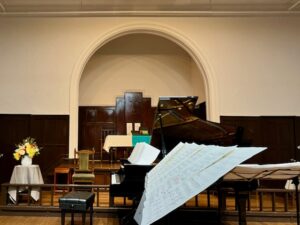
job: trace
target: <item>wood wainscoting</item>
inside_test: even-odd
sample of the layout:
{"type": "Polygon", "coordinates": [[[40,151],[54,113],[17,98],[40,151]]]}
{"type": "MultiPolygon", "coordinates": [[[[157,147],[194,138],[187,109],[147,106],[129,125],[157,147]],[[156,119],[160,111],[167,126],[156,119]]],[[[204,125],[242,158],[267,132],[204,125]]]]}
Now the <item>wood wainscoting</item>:
{"type": "MultiPolygon", "coordinates": [[[[300,144],[300,117],[292,116],[259,116],[255,117],[243,116],[221,116],[221,123],[242,128],[242,134],[238,144],[241,146],[260,146],[267,147],[267,150],[262,152],[248,160],[244,163],[268,164],[277,163],[284,163],[289,162],[292,160],[300,161],[300,152],[297,148],[300,144]]],[[[280,188],[284,188],[285,182],[280,180],[272,181],[262,180],[260,186],[268,188],[273,187],[280,188]]]]}
{"type": "Polygon", "coordinates": [[[239,141],[241,146],[264,146],[268,148],[267,150],[259,154],[247,161],[249,163],[258,163],[262,164],[273,163],[281,163],[288,162],[292,159],[299,161],[300,159],[300,152],[297,148],[300,144],[300,117],[292,116],[262,116],[258,117],[240,116],[222,116],[221,119],[222,124],[232,125],[241,128],[243,133],[241,138],[239,141]]]}
{"type": "MultiPolygon", "coordinates": [[[[95,159],[101,159],[101,149],[102,149],[105,137],[104,132],[110,129],[110,133],[125,135],[126,133],[126,123],[140,123],[142,127],[145,127],[151,134],[154,116],[155,107],[151,107],[151,98],[143,97],[142,92],[125,92],[124,95],[116,98],[116,102],[114,106],[79,106],[79,149],[94,148],[96,151],[95,159]]],[[[104,150],[103,155],[103,159],[107,160],[111,157],[104,150]]]]}
{"type": "MultiPolygon", "coordinates": [[[[8,182],[14,166],[20,163],[14,160],[12,155],[16,144],[20,143],[23,139],[29,136],[35,138],[38,144],[42,149],[41,154],[33,159],[33,163],[39,164],[46,183],[48,174],[53,172],[55,166],[61,163],[63,156],[68,154],[69,144],[69,115],[48,115],[0,114],[0,153],[5,155],[0,160],[0,183],[8,182]]],[[[300,145],[300,117],[292,116],[259,116],[255,117],[243,116],[221,116],[221,123],[231,125],[242,128],[243,132],[240,142],[240,146],[265,146],[269,149],[249,160],[248,163],[278,163],[287,162],[291,159],[300,160],[300,152],[298,148],[300,145]]],[[[123,134],[126,118],[132,122],[142,119],[144,125],[151,129],[154,112],[154,108],[150,106],[151,101],[146,98],[142,98],[148,108],[149,115],[145,116],[145,108],[141,108],[143,112],[137,113],[133,109],[135,115],[143,115],[138,118],[125,116],[125,97],[116,98],[116,106],[106,107],[80,107],[79,136],[79,147],[94,147],[101,148],[101,128],[114,128],[116,133],[123,134]]],[[[132,98],[127,97],[131,102],[132,98]]],[[[51,184],[53,179],[49,180],[51,184]]]]}
{"type": "Polygon", "coordinates": [[[16,147],[16,144],[20,143],[24,138],[29,137],[35,138],[38,145],[41,149],[41,154],[33,158],[33,164],[39,164],[44,178],[47,178],[47,174],[53,171],[54,167],[59,164],[61,159],[68,154],[69,144],[69,115],[30,115],[8,114],[0,114],[0,122],[1,126],[0,133],[0,151],[3,155],[0,162],[0,171],[2,171],[0,177],[0,183],[9,182],[14,166],[21,163],[13,159],[13,153],[16,147]]]}

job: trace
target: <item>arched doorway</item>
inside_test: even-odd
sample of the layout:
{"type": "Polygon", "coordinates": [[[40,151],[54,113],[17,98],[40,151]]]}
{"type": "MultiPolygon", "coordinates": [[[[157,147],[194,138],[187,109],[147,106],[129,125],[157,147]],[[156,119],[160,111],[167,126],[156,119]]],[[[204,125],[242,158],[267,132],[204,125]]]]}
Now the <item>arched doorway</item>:
{"type": "Polygon", "coordinates": [[[79,89],[80,79],[87,63],[95,53],[99,49],[111,41],[120,37],[132,34],[150,34],[165,38],[183,49],[191,58],[194,61],[195,65],[202,75],[205,92],[207,107],[207,115],[210,120],[218,121],[218,113],[216,101],[216,95],[217,97],[213,74],[208,65],[193,42],[176,31],[172,30],[172,29],[156,25],[148,25],[131,25],[115,29],[105,35],[100,37],[97,41],[91,44],[82,55],[79,60],[79,61],[75,66],[72,76],[70,92],[70,145],[69,156],[72,157],[72,149],[77,146],[78,140],[77,133],[78,135],[78,117],[79,95],[79,89]]]}
{"type": "Polygon", "coordinates": [[[152,107],[156,107],[159,96],[198,96],[198,104],[206,101],[203,77],[188,53],[178,45],[171,41],[158,35],[135,33],[125,35],[112,40],[97,50],[87,63],[81,77],[79,91],[79,106],[114,106],[116,102],[116,97],[121,96],[126,92],[142,92],[143,96],[151,99],[152,107]]]}

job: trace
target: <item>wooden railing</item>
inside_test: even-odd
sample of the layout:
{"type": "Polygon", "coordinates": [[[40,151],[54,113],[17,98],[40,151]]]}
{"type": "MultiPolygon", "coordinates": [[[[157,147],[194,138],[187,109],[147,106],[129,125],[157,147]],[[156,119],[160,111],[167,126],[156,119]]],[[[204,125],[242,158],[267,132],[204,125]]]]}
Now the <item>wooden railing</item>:
{"type": "Polygon", "coordinates": [[[68,192],[72,190],[88,189],[93,190],[96,194],[95,207],[101,207],[100,203],[100,199],[101,193],[108,193],[109,185],[81,185],[69,184],[71,185],[63,184],[29,184],[31,185],[23,184],[14,184],[4,183],[1,187],[1,208],[8,208],[20,206],[23,208],[30,206],[48,208],[58,207],[58,199],[62,196],[68,192]],[[40,197],[38,201],[35,201],[32,199],[30,194],[32,189],[40,191],[40,197]],[[16,196],[16,200],[14,201],[10,198],[9,193],[10,190],[16,190],[17,194],[16,196]],[[26,191],[19,191],[24,190],[26,191]]]}
{"type": "MultiPolygon", "coordinates": [[[[114,210],[129,207],[133,204],[131,200],[121,198],[114,201],[115,203],[114,207],[109,207],[109,185],[74,185],[58,184],[54,186],[54,184],[33,185],[15,184],[5,183],[1,185],[1,201],[0,210],[41,210],[39,211],[47,210],[58,211],[59,209],[58,199],[69,191],[82,188],[93,190],[96,196],[94,206],[96,211],[99,210],[114,210]],[[18,194],[15,202],[11,201],[8,193],[10,189],[14,189],[18,192],[26,188],[26,192],[21,192],[18,194]],[[30,190],[35,189],[40,191],[40,198],[38,201],[34,201],[30,196],[30,190]]],[[[247,215],[258,216],[264,216],[296,218],[296,198],[294,190],[276,189],[262,189],[261,188],[249,193],[247,204],[247,215]]],[[[218,209],[218,195],[216,190],[206,190],[186,202],[181,208],[188,209],[204,209],[202,208],[214,209],[218,209]]],[[[226,189],[223,201],[225,203],[223,208],[226,215],[237,215],[237,208],[235,202],[233,189],[226,189]]]]}

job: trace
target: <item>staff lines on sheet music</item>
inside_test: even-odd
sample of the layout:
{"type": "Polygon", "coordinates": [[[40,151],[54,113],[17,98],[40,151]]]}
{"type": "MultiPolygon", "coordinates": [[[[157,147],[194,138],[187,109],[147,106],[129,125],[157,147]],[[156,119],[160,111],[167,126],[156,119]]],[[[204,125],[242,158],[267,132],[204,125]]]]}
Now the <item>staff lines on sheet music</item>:
{"type": "MultiPolygon", "coordinates": [[[[183,201],[183,196],[186,196],[186,193],[192,193],[193,196],[199,193],[195,191],[200,184],[197,180],[193,179],[194,174],[202,174],[208,167],[213,166],[218,162],[227,157],[237,148],[233,147],[229,148],[230,147],[223,148],[214,146],[219,151],[214,151],[208,150],[204,151],[199,151],[199,147],[198,149],[192,149],[196,151],[192,154],[186,154],[186,152],[181,152],[181,154],[185,155],[187,159],[192,160],[199,159],[199,160],[204,158],[207,164],[207,158],[203,157],[204,155],[201,153],[206,153],[206,156],[211,156],[207,166],[202,167],[198,170],[192,173],[189,172],[191,168],[187,167],[185,170],[189,173],[184,173],[184,171],[177,175],[166,178],[167,182],[172,185],[163,186],[159,189],[154,188],[153,191],[158,194],[152,197],[151,212],[158,216],[161,215],[162,211],[159,208],[155,207],[160,200],[160,199],[164,199],[164,202],[169,203],[167,204],[173,205],[172,210],[178,207],[175,203],[179,201],[183,201]],[[173,183],[174,179],[178,179],[179,182],[173,183]],[[189,174],[189,176],[182,176],[182,174],[189,174]],[[185,180],[190,180],[190,182],[182,182],[185,180]],[[220,157],[215,157],[215,155],[220,155],[220,157]]],[[[176,174],[173,170],[175,168],[171,168],[172,174],[176,174]]],[[[167,174],[169,172],[163,171],[167,174]]],[[[169,164],[172,161],[168,161],[169,164]]]]}
{"type": "MultiPolygon", "coordinates": [[[[206,151],[202,149],[197,148],[192,150],[194,150],[194,152],[190,154],[186,153],[188,152],[183,152],[180,154],[182,158],[183,153],[185,157],[185,159],[179,158],[181,159],[177,159],[173,157],[172,157],[166,161],[166,165],[163,166],[166,167],[167,167],[168,164],[174,165],[174,160],[175,162],[177,161],[179,162],[185,160],[193,160],[196,158],[203,158],[204,154],[211,157],[210,160],[213,162],[205,167],[199,167],[201,168],[193,173],[196,173],[201,172],[206,169],[210,166],[213,165],[220,160],[221,160],[226,157],[230,154],[235,150],[234,148],[232,149],[226,150],[229,151],[225,153],[218,158],[216,160],[215,156],[219,154],[216,154],[216,151],[206,151]]],[[[180,164],[179,165],[178,163],[179,167],[171,168],[169,169],[173,171],[179,170],[177,169],[180,168],[180,164]]],[[[154,170],[149,173],[151,173],[155,171],[155,167],[154,170]]],[[[189,170],[189,168],[186,168],[186,170],[189,170]]],[[[219,151],[223,151],[225,150],[221,150],[219,151]]],[[[190,172],[187,174],[191,174],[190,172]]],[[[207,159],[204,160],[207,161],[207,159]]]]}
{"type": "MultiPolygon", "coordinates": [[[[193,150],[197,150],[194,153],[190,154],[186,154],[186,151],[181,153],[185,155],[188,160],[194,160],[196,156],[197,158],[199,157],[203,158],[203,154],[202,153],[206,153],[207,156],[212,155],[211,160],[211,161],[207,166],[203,167],[201,167],[197,170],[191,173],[191,169],[188,165],[183,171],[180,166],[175,168],[172,168],[172,174],[176,174],[172,176],[166,176],[169,174],[168,170],[164,170],[163,174],[160,174],[160,177],[162,177],[167,180],[166,182],[171,184],[173,184],[168,186],[171,187],[175,187],[167,190],[169,191],[161,190],[163,189],[158,190],[159,195],[167,194],[164,196],[171,196],[176,197],[177,193],[174,189],[178,189],[177,186],[181,187],[181,183],[187,183],[184,181],[188,179],[198,184],[198,181],[193,178],[196,174],[200,174],[204,171],[209,167],[213,166],[218,162],[223,159],[227,157],[237,148],[234,147],[230,148],[218,148],[218,149],[221,153],[223,150],[224,154],[218,158],[214,157],[217,153],[214,151],[210,151],[210,150],[205,152],[199,151],[199,148],[193,150]],[[188,174],[188,176],[184,176],[181,174],[188,174]],[[224,153],[224,150],[228,151],[224,153]],[[202,154],[200,156],[199,153],[201,153],[202,154]],[[172,195],[170,193],[174,192],[172,195]]],[[[169,163],[171,162],[170,160],[169,163]]],[[[177,164],[172,164],[175,165],[177,164]]]]}
{"type": "Polygon", "coordinates": [[[256,154],[264,150],[266,148],[247,148],[248,151],[242,148],[235,146],[227,147],[213,146],[209,146],[193,144],[187,144],[180,143],[154,168],[146,175],[145,190],[136,212],[135,219],[140,225],[149,225],[179,206],[183,204],[190,198],[204,190],[241,163],[256,154]]]}
{"type": "MultiPolygon", "coordinates": [[[[181,145],[176,148],[167,155],[163,160],[164,160],[164,164],[160,163],[150,171],[147,175],[147,179],[154,179],[159,180],[163,178],[166,180],[171,173],[169,172],[172,171],[172,174],[175,174],[173,170],[177,170],[178,168],[176,167],[174,168],[174,165],[181,165],[179,162],[183,160],[182,158],[186,158],[185,159],[191,156],[191,154],[188,154],[184,151],[180,151],[184,146],[181,142],[181,145]],[[176,153],[176,155],[180,155],[181,156],[176,158],[172,156],[176,153]],[[160,169],[163,165],[164,169],[160,169]],[[157,172],[158,171],[161,173],[157,174],[157,172]],[[173,166],[169,166],[169,165],[173,165],[173,166]]],[[[198,151],[194,152],[192,155],[199,153],[199,148],[198,151]]],[[[195,148],[198,146],[192,145],[191,146],[195,148]]],[[[193,151],[198,149],[191,149],[193,151]]],[[[154,183],[156,182],[151,182],[154,183]]]]}
{"type": "MultiPolygon", "coordinates": [[[[162,178],[171,180],[170,182],[178,181],[175,184],[177,185],[184,180],[189,179],[197,174],[201,173],[209,167],[215,165],[219,161],[227,157],[236,149],[235,147],[229,148],[230,147],[223,148],[214,146],[216,151],[213,151],[206,149],[203,150],[203,145],[198,146],[191,144],[187,145],[194,148],[183,151],[178,150],[177,154],[177,158],[173,157],[167,159],[164,170],[158,176],[154,176],[158,179],[162,178]],[[199,160],[200,167],[196,171],[193,164],[191,160],[199,160]],[[186,168],[181,168],[180,162],[185,160],[186,168]],[[207,166],[203,166],[200,166],[203,164],[207,163],[207,166]],[[170,171],[172,171],[173,176],[167,176],[171,174],[170,171]],[[168,164],[173,166],[173,167],[169,167],[168,164]],[[174,167],[175,164],[180,166],[174,167]],[[186,151],[194,151],[190,153],[186,151]],[[186,176],[182,176],[183,173],[186,176]],[[209,160],[208,164],[207,162],[209,160]]],[[[158,171],[159,168],[154,168],[149,174],[149,176],[154,175],[155,171],[158,171]]]]}
{"type": "Polygon", "coordinates": [[[230,150],[230,151],[226,153],[217,160],[212,163],[213,164],[208,165],[200,170],[198,171],[196,171],[192,174],[200,173],[207,169],[208,168],[215,165],[217,163],[221,160],[227,157],[234,152],[235,149],[234,148],[230,150]]]}
{"type": "MultiPolygon", "coordinates": [[[[178,194],[186,192],[186,189],[191,189],[195,188],[198,184],[195,180],[194,182],[193,180],[194,186],[193,188],[187,188],[187,185],[184,185],[184,189],[181,185],[182,181],[188,179],[188,178],[193,175],[191,173],[190,176],[182,176],[184,173],[182,170],[180,174],[174,173],[173,168],[174,170],[174,165],[181,165],[176,162],[177,161],[181,161],[182,159],[183,158],[179,157],[180,160],[175,160],[171,157],[172,158],[167,161],[166,160],[166,165],[171,163],[173,166],[171,169],[173,173],[172,174],[177,174],[174,178],[174,176],[169,177],[165,175],[170,174],[167,169],[163,171],[164,175],[160,173],[160,178],[166,178],[166,182],[171,184],[173,185],[170,185],[164,186],[157,190],[154,186],[153,191],[154,192],[158,194],[153,196],[152,202],[160,201],[161,197],[159,196],[163,196],[164,199],[171,203],[180,200],[184,194],[178,194]],[[175,179],[176,183],[174,183],[172,179],[175,179]],[[182,190],[185,189],[185,191],[182,190]]],[[[195,159],[196,155],[199,156],[196,158],[202,158],[203,156],[201,149],[202,151],[203,146],[189,145],[189,147],[195,147],[191,150],[194,151],[192,154],[185,152],[187,151],[182,151],[176,155],[184,156],[187,159],[192,160],[190,159],[195,159]],[[201,153],[201,155],[198,154],[201,153]]],[[[213,155],[210,160],[213,164],[215,160],[220,160],[222,157],[217,158],[213,156],[217,153],[210,151],[205,151],[206,155],[213,155]]],[[[152,204],[152,209],[154,214],[160,213],[156,206],[155,207],[156,203],[152,204]]],[[[201,172],[207,167],[203,167],[200,169],[193,173],[196,173],[201,172]]],[[[181,168],[176,167],[176,170],[180,171],[181,168]]],[[[230,150],[227,154],[231,152],[233,150],[230,150]]],[[[180,149],[182,148],[178,148],[178,152],[180,149]]],[[[187,170],[189,171],[189,166],[187,170]]]]}

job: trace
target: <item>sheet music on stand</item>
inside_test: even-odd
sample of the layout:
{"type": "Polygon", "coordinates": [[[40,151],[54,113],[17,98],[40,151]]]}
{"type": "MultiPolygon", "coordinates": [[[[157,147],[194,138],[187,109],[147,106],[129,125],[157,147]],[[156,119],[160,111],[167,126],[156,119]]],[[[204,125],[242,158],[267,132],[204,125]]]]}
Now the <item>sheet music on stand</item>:
{"type": "Polygon", "coordinates": [[[189,199],[201,192],[210,186],[241,163],[267,148],[259,147],[254,147],[242,148],[235,146],[229,147],[225,147],[210,145],[210,146],[184,143],[179,143],[175,148],[146,175],[145,184],[145,190],[136,212],[134,218],[139,225],[148,225],[163,217],[173,210],[185,203],[189,199]]]}
{"type": "Polygon", "coordinates": [[[264,180],[262,179],[283,180],[288,180],[285,189],[294,189],[296,193],[296,209],[297,225],[300,225],[300,219],[299,210],[300,212],[299,203],[299,186],[300,166],[300,162],[292,162],[290,163],[268,164],[263,165],[253,164],[245,164],[237,166],[237,167],[224,176],[224,180],[228,181],[233,180],[233,181],[242,180],[252,180],[257,179],[264,180]],[[295,188],[290,188],[293,186],[295,188]]]}
{"type": "Polygon", "coordinates": [[[258,165],[260,164],[245,164],[239,165],[227,174],[224,176],[224,180],[247,180],[260,179],[285,180],[292,179],[300,175],[300,162],[292,162],[290,163],[268,164],[258,165]]]}

